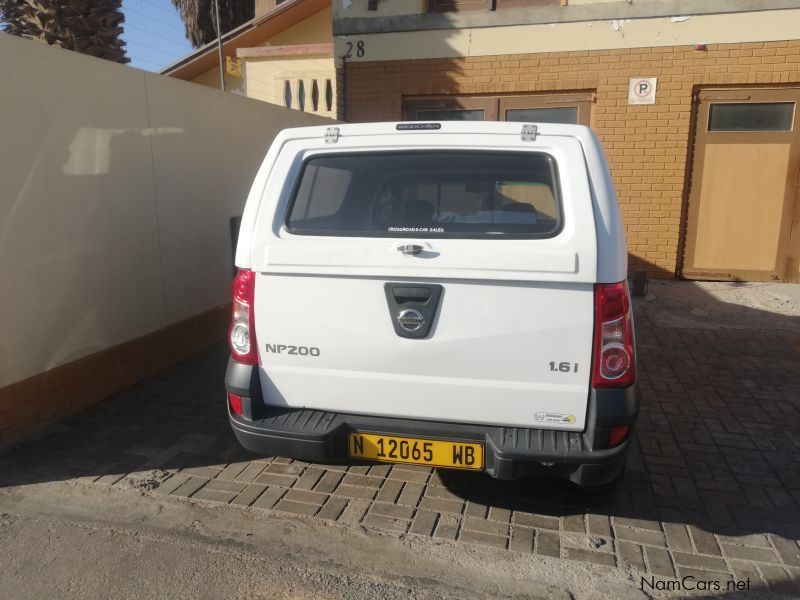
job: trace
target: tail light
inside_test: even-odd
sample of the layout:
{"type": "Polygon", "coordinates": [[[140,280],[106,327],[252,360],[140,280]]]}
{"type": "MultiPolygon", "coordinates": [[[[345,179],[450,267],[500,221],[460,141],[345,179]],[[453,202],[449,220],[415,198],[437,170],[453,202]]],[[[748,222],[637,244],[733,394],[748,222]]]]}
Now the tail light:
{"type": "Polygon", "coordinates": [[[242,416],[243,409],[242,404],[242,399],[239,395],[228,392],[228,399],[230,407],[233,413],[237,415],[242,416]]]}
{"type": "Polygon", "coordinates": [[[233,281],[232,321],[229,333],[229,345],[233,359],[240,363],[251,364],[258,364],[258,360],[253,309],[254,299],[255,275],[251,270],[240,269],[233,281]]]}
{"type": "Polygon", "coordinates": [[[592,384],[594,388],[621,388],[631,386],[636,381],[636,372],[631,304],[627,281],[611,284],[597,284],[595,288],[595,321],[592,384]]]}
{"type": "Polygon", "coordinates": [[[621,425],[619,426],[615,426],[611,428],[609,436],[609,448],[615,447],[621,444],[627,438],[630,431],[630,425],[621,425]]]}

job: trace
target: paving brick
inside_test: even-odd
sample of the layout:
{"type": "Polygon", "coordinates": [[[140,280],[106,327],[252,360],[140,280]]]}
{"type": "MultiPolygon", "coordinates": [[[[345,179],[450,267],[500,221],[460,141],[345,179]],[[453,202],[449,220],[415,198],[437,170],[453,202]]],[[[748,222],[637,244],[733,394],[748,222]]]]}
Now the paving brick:
{"type": "Polygon", "coordinates": [[[266,486],[255,484],[249,484],[246,488],[231,501],[231,504],[242,506],[250,506],[267,488],[266,486]]]}
{"type": "Polygon", "coordinates": [[[771,592],[779,595],[797,598],[800,594],[800,587],[793,581],[789,574],[784,568],[775,565],[759,564],[758,567],[771,592]]]}
{"type": "Polygon", "coordinates": [[[775,563],[779,562],[776,554],[772,549],[743,546],[728,544],[722,544],[723,554],[727,557],[758,562],[775,563]]]}
{"type": "Polygon", "coordinates": [[[383,516],[406,519],[410,519],[414,513],[414,507],[400,506],[388,503],[380,502],[374,502],[369,509],[369,513],[383,516]]]}
{"type": "Polygon", "coordinates": [[[721,556],[721,551],[714,535],[690,525],[689,530],[696,549],[698,553],[719,556],[721,556]]]}
{"type": "Polygon", "coordinates": [[[266,467],[266,463],[256,463],[252,462],[246,466],[235,478],[238,481],[249,483],[255,480],[257,476],[261,474],[266,467]]]}
{"type": "Polygon", "coordinates": [[[483,519],[487,518],[489,510],[489,506],[484,503],[473,501],[471,498],[467,503],[464,510],[464,515],[478,518],[483,519]]]}
{"type": "Polygon", "coordinates": [[[162,482],[158,487],[153,490],[155,494],[169,495],[190,479],[187,475],[177,474],[162,482]]]}
{"type": "Polygon", "coordinates": [[[670,550],[684,552],[693,552],[692,544],[685,525],[673,523],[664,523],[663,526],[668,546],[670,550]]]}
{"type": "Polygon", "coordinates": [[[195,493],[192,497],[195,499],[224,503],[228,503],[236,496],[235,492],[219,490],[214,490],[210,489],[206,486],[195,493]]]}
{"type": "Polygon", "coordinates": [[[285,488],[279,487],[270,487],[251,505],[257,508],[272,509],[278,501],[287,491],[285,488]]]}
{"type": "Polygon", "coordinates": [[[498,536],[483,532],[466,530],[462,529],[458,539],[463,542],[486,545],[504,549],[508,546],[508,538],[503,536],[498,536]]]}
{"type": "Polygon", "coordinates": [[[378,493],[377,498],[378,501],[394,503],[398,498],[403,487],[403,482],[398,480],[385,480],[378,493]]]}
{"type": "Polygon", "coordinates": [[[220,473],[221,469],[217,467],[207,466],[201,467],[195,467],[184,469],[183,472],[191,476],[207,478],[211,478],[215,477],[220,473]]]}
{"type": "Polygon", "coordinates": [[[344,478],[342,483],[347,485],[363,487],[379,488],[381,485],[383,480],[380,478],[348,473],[344,478]]]}
{"type": "Polygon", "coordinates": [[[646,569],[644,550],[641,545],[631,542],[619,541],[618,544],[620,559],[623,565],[626,565],[634,568],[645,573],[646,569]]]}
{"type": "Polygon", "coordinates": [[[570,559],[613,567],[616,566],[616,558],[613,553],[605,552],[598,552],[589,550],[573,548],[565,548],[564,553],[564,557],[570,559]]]}
{"type": "Polygon", "coordinates": [[[427,536],[432,536],[439,514],[435,512],[424,510],[419,510],[414,517],[410,530],[410,532],[427,536]]]}
{"type": "Polygon", "coordinates": [[[383,478],[387,477],[388,474],[392,467],[391,465],[374,465],[369,468],[368,475],[371,476],[383,478]]]}
{"type": "Polygon", "coordinates": [[[679,566],[700,569],[709,571],[728,572],[728,568],[724,560],[721,558],[706,556],[702,556],[680,552],[673,552],[674,563],[679,566]]]}
{"type": "Polygon", "coordinates": [[[445,513],[453,513],[460,514],[464,505],[463,501],[440,499],[436,498],[424,497],[419,504],[420,508],[445,513]]]}
{"type": "Polygon", "coordinates": [[[674,577],[675,573],[669,553],[665,549],[652,546],[645,546],[644,551],[649,571],[657,575],[668,577],[674,577]]]}
{"type": "Polygon", "coordinates": [[[313,490],[324,493],[330,493],[334,491],[344,476],[344,473],[330,470],[327,470],[322,477],[317,483],[313,490]]]}
{"type": "Polygon", "coordinates": [[[508,509],[504,508],[500,508],[496,506],[491,506],[489,510],[488,519],[505,523],[509,523],[511,518],[512,511],[508,509]]]}
{"type": "Polygon", "coordinates": [[[745,534],[733,536],[718,536],[718,540],[722,543],[729,544],[762,547],[767,548],[772,547],[766,535],[758,533],[760,534],[745,534]]]}
{"type": "Polygon", "coordinates": [[[273,463],[267,466],[266,471],[268,473],[295,476],[300,475],[305,468],[297,464],[283,464],[276,459],[273,463]]]}
{"type": "Polygon", "coordinates": [[[362,523],[366,526],[402,533],[406,532],[410,524],[410,520],[397,518],[375,514],[370,511],[364,519],[362,523]]]}
{"type": "Polygon", "coordinates": [[[295,476],[272,473],[265,472],[254,479],[258,483],[272,486],[291,487],[297,479],[295,476]]]}
{"type": "Polygon", "coordinates": [[[726,583],[734,578],[726,571],[709,571],[682,566],[677,566],[677,577],[682,579],[686,577],[694,577],[694,582],[705,581],[718,581],[722,590],[726,590],[728,583],[726,583]]]}
{"type": "Polygon", "coordinates": [[[372,500],[376,495],[378,490],[376,488],[355,486],[351,485],[340,484],[332,493],[339,496],[346,496],[352,498],[356,498],[372,500]]]}
{"type": "MultiPolygon", "coordinates": [[[[370,504],[371,503],[367,500],[356,498],[349,501],[338,521],[349,524],[357,524],[362,520],[370,504]]],[[[332,496],[333,499],[336,496],[332,496]]]]}
{"type": "Polygon", "coordinates": [[[275,505],[275,509],[277,510],[310,516],[314,515],[319,511],[321,507],[315,504],[308,504],[300,502],[295,502],[290,500],[282,499],[275,505]]]}
{"type": "Polygon", "coordinates": [[[587,514],[587,524],[588,532],[593,535],[597,535],[605,537],[611,537],[612,534],[609,517],[605,515],[591,514],[587,514]]]}
{"type": "Polygon", "coordinates": [[[755,563],[738,560],[728,560],[736,581],[745,581],[749,579],[751,581],[751,585],[760,585],[761,579],[760,574],[757,569],[755,563]]]}
{"type": "Polygon", "coordinates": [[[231,492],[235,495],[241,492],[246,486],[246,484],[237,482],[225,481],[215,479],[208,482],[205,488],[206,489],[218,491],[231,492]]]}
{"type": "Polygon", "coordinates": [[[656,531],[635,529],[619,526],[614,526],[615,537],[620,540],[630,541],[644,545],[648,545],[665,547],[666,544],[663,533],[656,531]]]}
{"type": "Polygon", "coordinates": [[[569,515],[562,518],[562,529],[565,531],[569,531],[582,533],[586,533],[586,526],[585,519],[583,514],[579,514],[577,515],[569,515]]]}
{"type": "Polygon", "coordinates": [[[785,564],[795,566],[800,566],[800,545],[795,541],[772,534],[769,537],[777,552],[785,564]]]}
{"type": "Polygon", "coordinates": [[[217,479],[225,481],[231,481],[235,480],[237,476],[241,474],[244,470],[250,463],[244,462],[240,462],[238,463],[232,463],[228,465],[217,475],[217,479]]]}
{"type": "Polygon", "coordinates": [[[497,535],[507,536],[509,532],[509,527],[508,523],[497,522],[484,520],[472,517],[464,517],[462,524],[463,529],[497,535]]]}
{"type": "Polygon", "coordinates": [[[448,489],[443,487],[433,486],[427,486],[425,493],[425,497],[459,501],[463,503],[464,502],[464,498],[448,489]]]}
{"type": "Polygon", "coordinates": [[[560,538],[558,534],[550,531],[537,531],[536,538],[536,553],[540,555],[555,557],[560,557],[560,538]]]}
{"type": "Polygon", "coordinates": [[[416,506],[421,498],[424,491],[424,486],[413,483],[405,483],[399,496],[397,499],[397,503],[403,505],[416,506]]]}
{"type": "Polygon", "coordinates": [[[537,529],[548,529],[558,531],[560,528],[560,522],[558,517],[528,513],[524,512],[514,511],[513,518],[514,523],[524,526],[533,527],[537,529]]]}
{"type": "Polygon", "coordinates": [[[324,474],[324,469],[313,467],[308,467],[303,473],[294,485],[294,489],[305,490],[312,490],[324,474]]]}
{"type": "Polygon", "coordinates": [[[170,494],[170,495],[178,497],[190,497],[207,483],[207,479],[196,477],[189,477],[183,484],[170,494]]]}
{"type": "Polygon", "coordinates": [[[349,500],[345,497],[330,496],[325,504],[317,515],[317,517],[328,520],[336,520],[341,516],[349,500]]]}
{"type": "Polygon", "coordinates": [[[657,521],[642,519],[622,517],[615,517],[614,522],[615,526],[620,526],[641,529],[646,529],[661,532],[661,523],[657,521]]]}
{"type": "Polygon", "coordinates": [[[391,479],[398,479],[406,482],[418,484],[425,484],[430,476],[429,472],[403,469],[404,468],[393,467],[388,476],[391,479]]]}
{"type": "Polygon", "coordinates": [[[512,534],[508,549],[515,551],[528,553],[532,553],[534,550],[535,530],[531,528],[517,526],[512,527],[512,534]]]}
{"type": "Polygon", "coordinates": [[[295,488],[289,490],[285,496],[285,500],[321,505],[327,500],[328,496],[327,494],[305,490],[299,490],[295,488]]]}
{"type": "Polygon", "coordinates": [[[434,537],[452,540],[455,540],[458,534],[460,523],[457,517],[453,515],[444,514],[440,514],[434,532],[434,537]]]}

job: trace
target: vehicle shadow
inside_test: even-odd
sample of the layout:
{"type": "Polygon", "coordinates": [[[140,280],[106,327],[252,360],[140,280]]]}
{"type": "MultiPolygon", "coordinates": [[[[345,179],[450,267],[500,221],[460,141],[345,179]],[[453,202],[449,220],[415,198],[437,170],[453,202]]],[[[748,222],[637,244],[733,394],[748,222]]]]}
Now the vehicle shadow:
{"type": "MultiPolygon", "coordinates": [[[[537,477],[509,482],[463,471],[435,471],[431,478],[455,497],[465,500],[465,515],[487,518],[491,511],[515,511],[537,515],[545,520],[560,517],[560,531],[609,539],[618,537],[620,528],[662,532],[671,549],[722,556],[723,544],[744,544],[779,553],[786,566],[800,567],[800,358],[800,286],[775,287],[758,284],[707,284],[652,280],[647,297],[634,300],[642,406],[626,475],[619,489],[607,496],[590,497],[568,484],[537,477]],[[692,540],[684,532],[671,540],[672,525],[687,525],[692,540]]],[[[134,472],[217,469],[210,476],[230,463],[259,458],[240,448],[229,430],[224,399],[225,345],[221,345],[130,387],[108,399],[47,429],[43,434],[0,457],[0,487],[84,478],[112,483],[134,472]]]]}

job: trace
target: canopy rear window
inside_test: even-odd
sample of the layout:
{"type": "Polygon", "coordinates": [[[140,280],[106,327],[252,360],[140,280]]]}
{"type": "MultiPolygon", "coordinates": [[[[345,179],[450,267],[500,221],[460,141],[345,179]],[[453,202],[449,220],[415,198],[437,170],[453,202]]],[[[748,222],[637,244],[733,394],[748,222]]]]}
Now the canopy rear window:
{"type": "Polygon", "coordinates": [[[293,234],[390,237],[515,237],[546,238],[555,236],[562,227],[562,209],[554,158],[544,153],[477,152],[406,152],[321,155],[313,157],[305,162],[286,221],[286,229],[293,234]]]}

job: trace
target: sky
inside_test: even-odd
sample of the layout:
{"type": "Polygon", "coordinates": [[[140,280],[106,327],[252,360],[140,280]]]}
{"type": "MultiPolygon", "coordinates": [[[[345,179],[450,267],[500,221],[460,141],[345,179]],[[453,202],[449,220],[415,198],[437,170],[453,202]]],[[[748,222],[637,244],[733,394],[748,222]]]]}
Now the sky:
{"type": "Polygon", "coordinates": [[[126,51],[131,61],[130,65],[144,70],[159,71],[166,66],[191,53],[193,49],[186,37],[184,27],[177,11],[170,0],[123,0],[123,10],[125,18],[123,39],[127,42],[126,51]]]}

